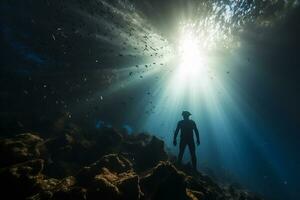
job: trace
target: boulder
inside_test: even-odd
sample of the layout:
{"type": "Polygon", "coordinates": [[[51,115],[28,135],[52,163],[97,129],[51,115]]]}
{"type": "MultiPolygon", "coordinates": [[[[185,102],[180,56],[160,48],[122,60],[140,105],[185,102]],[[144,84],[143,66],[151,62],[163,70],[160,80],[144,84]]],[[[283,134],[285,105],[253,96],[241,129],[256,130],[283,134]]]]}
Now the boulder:
{"type": "Polygon", "coordinates": [[[164,142],[156,137],[154,136],[150,137],[141,135],[142,136],[132,136],[130,140],[124,144],[123,151],[128,153],[131,157],[134,163],[134,168],[139,172],[144,171],[153,167],[157,165],[159,161],[164,161],[168,159],[168,156],[164,148],[164,142]]]}
{"type": "Polygon", "coordinates": [[[124,138],[122,134],[115,129],[113,128],[102,128],[99,133],[95,136],[95,139],[97,144],[97,148],[98,152],[100,152],[104,154],[111,153],[118,149],[121,144],[122,143],[124,138]]]}
{"type": "MultiPolygon", "coordinates": [[[[73,175],[81,168],[84,163],[84,159],[87,152],[86,148],[82,144],[74,135],[74,133],[61,133],[63,134],[47,140],[45,144],[48,150],[48,161],[45,167],[45,174],[52,177],[58,178],[62,178],[73,175]]],[[[84,142],[87,140],[83,140],[84,142]]]]}
{"type": "Polygon", "coordinates": [[[71,160],[73,159],[72,154],[73,147],[75,143],[75,139],[69,134],[65,133],[61,135],[47,140],[45,144],[53,161],[66,160],[71,160]]]}
{"type": "Polygon", "coordinates": [[[109,199],[113,200],[116,199],[120,199],[120,192],[118,188],[112,183],[109,180],[102,176],[96,176],[90,186],[91,186],[88,190],[87,197],[92,200],[95,199],[103,198],[104,199],[109,199]]]}
{"type": "Polygon", "coordinates": [[[120,173],[125,172],[129,170],[132,170],[132,163],[123,156],[121,155],[114,154],[110,154],[102,157],[99,161],[95,163],[95,167],[99,166],[108,168],[109,169],[117,173],[120,173]]]}
{"type": "Polygon", "coordinates": [[[80,170],[76,176],[78,180],[79,184],[84,185],[84,186],[89,184],[94,180],[95,176],[99,175],[99,174],[103,173],[103,169],[108,169],[113,172],[116,173],[120,173],[132,170],[132,166],[131,162],[124,157],[125,156],[114,154],[108,154],[110,155],[103,156],[101,159],[94,163],[89,166],[84,167],[80,170]]]}
{"type": "Polygon", "coordinates": [[[77,175],[78,184],[88,189],[87,195],[88,199],[96,199],[97,197],[101,197],[105,199],[126,199],[130,200],[139,199],[141,195],[139,184],[139,179],[138,175],[133,172],[132,165],[126,158],[121,155],[113,154],[108,155],[104,156],[98,161],[89,166],[83,168],[77,175]]]}
{"type": "Polygon", "coordinates": [[[99,174],[95,176],[92,184],[90,185],[93,186],[89,188],[89,197],[93,196],[100,196],[104,198],[105,199],[109,199],[132,200],[138,200],[142,194],[139,185],[139,179],[138,175],[131,171],[120,173],[113,172],[108,169],[104,167],[103,169],[102,167],[100,174],[99,174]]]}
{"type": "Polygon", "coordinates": [[[43,169],[44,161],[40,159],[28,161],[11,166],[6,168],[2,168],[0,171],[0,179],[2,190],[2,196],[8,196],[12,199],[22,199],[28,196],[35,194],[41,190],[41,181],[45,177],[40,173],[43,169]]]}
{"type": "Polygon", "coordinates": [[[120,199],[129,200],[138,200],[143,194],[140,189],[139,181],[139,177],[136,174],[132,173],[127,173],[126,176],[124,176],[117,181],[116,184],[120,191],[122,195],[121,197],[123,197],[120,199]]]}
{"type": "Polygon", "coordinates": [[[45,152],[44,140],[39,136],[37,134],[27,133],[23,133],[25,134],[21,134],[14,136],[16,137],[1,139],[0,142],[0,158],[1,156],[0,164],[0,168],[5,167],[18,163],[27,161],[33,159],[41,158],[43,153],[45,152]]]}
{"type": "MultiPolygon", "coordinates": [[[[53,194],[53,199],[73,199],[70,197],[74,196],[75,197],[74,193],[80,196],[84,196],[85,190],[81,190],[81,188],[76,186],[76,181],[75,177],[71,176],[69,176],[59,181],[56,185],[52,190],[50,190],[53,194]],[[79,195],[80,194],[82,195],[79,195]]],[[[79,199],[81,199],[80,197],[79,199]]]]}
{"type": "Polygon", "coordinates": [[[147,174],[143,177],[142,177],[140,181],[141,189],[144,194],[151,199],[155,200],[166,199],[174,199],[181,200],[190,199],[186,192],[186,188],[185,175],[184,173],[177,170],[171,163],[167,162],[161,162],[147,174]]]}
{"type": "Polygon", "coordinates": [[[27,198],[29,200],[49,200],[58,199],[56,200],[65,199],[85,199],[85,192],[84,188],[76,187],[75,185],[76,181],[74,177],[70,176],[65,178],[61,180],[54,179],[52,178],[41,180],[40,183],[41,187],[39,192],[27,198]]]}

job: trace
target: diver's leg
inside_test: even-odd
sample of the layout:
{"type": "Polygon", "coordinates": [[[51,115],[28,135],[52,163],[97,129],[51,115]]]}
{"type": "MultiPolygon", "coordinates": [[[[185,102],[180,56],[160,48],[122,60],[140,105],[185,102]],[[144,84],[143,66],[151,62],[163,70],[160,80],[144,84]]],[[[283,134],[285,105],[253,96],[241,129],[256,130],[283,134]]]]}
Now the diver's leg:
{"type": "Polygon", "coordinates": [[[197,170],[197,162],[195,150],[195,144],[193,140],[190,140],[188,144],[191,156],[192,164],[193,169],[196,170],[197,170]]]}
{"type": "Polygon", "coordinates": [[[184,152],[186,145],[186,143],[182,140],[180,140],[179,151],[178,160],[178,164],[181,164],[184,152]]]}

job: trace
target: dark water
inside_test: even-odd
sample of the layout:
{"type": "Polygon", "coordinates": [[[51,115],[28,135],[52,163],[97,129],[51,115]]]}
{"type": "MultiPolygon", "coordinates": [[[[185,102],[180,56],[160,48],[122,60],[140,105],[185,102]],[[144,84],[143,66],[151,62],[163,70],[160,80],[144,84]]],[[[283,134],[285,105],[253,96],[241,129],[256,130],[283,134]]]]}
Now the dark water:
{"type": "MultiPolygon", "coordinates": [[[[0,86],[1,90],[1,135],[10,135],[26,131],[33,131],[49,133],[59,125],[60,120],[79,123],[87,127],[99,128],[103,126],[113,126],[125,130],[130,133],[145,131],[156,135],[165,141],[168,151],[177,154],[178,150],[172,144],[173,132],[183,110],[189,110],[200,131],[201,143],[197,150],[199,168],[222,182],[231,182],[261,194],[268,199],[300,199],[298,179],[300,178],[299,140],[300,90],[299,76],[300,34],[300,13],[297,1],[163,1],[82,1],[78,0],[58,1],[4,1],[0,2],[1,62],[0,86]],[[189,35],[193,35],[187,51],[187,64],[181,61],[179,46],[189,35]],[[182,65],[190,66],[194,58],[200,67],[187,76],[181,77],[186,71],[180,71],[182,65]],[[193,49],[194,42],[199,50],[196,58],[192,57],[197,50],[193,49]],[[184,38],[179,34],[182,29],[184,38]]],[[[185,154],[185,162],[190,157],[185,154]]]]}

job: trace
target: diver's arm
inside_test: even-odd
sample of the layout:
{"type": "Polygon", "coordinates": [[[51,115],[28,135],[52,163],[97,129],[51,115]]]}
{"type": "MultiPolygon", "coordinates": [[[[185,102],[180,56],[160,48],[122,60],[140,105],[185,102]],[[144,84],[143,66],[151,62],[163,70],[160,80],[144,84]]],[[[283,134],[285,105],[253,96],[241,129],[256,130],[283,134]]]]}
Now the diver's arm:
{"type": "Polygon", "coordinates": [[[174,134],[173,143],[175,147],[177,143],[176,139],[180,129],[179,121],[178,123],[174,134]]]}
{"type": "Polygon", "coordinates": [[[201,144],[200,143],[199,131],[198,130],[196,124],[194,124],[194,129],[197,141],[197,145],[201,144]]]}

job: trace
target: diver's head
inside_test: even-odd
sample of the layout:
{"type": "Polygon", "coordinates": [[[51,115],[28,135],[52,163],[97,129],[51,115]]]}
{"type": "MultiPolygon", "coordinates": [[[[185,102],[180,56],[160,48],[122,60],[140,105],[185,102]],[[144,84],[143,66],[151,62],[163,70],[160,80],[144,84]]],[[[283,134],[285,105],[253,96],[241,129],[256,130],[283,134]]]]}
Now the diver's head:
{"type": "Polygon", "coordinates": [[[191,113],[187,111],[183,111],[182,114],[184,120],[188,120],[190,115],[191,115],[191,113]]]}

